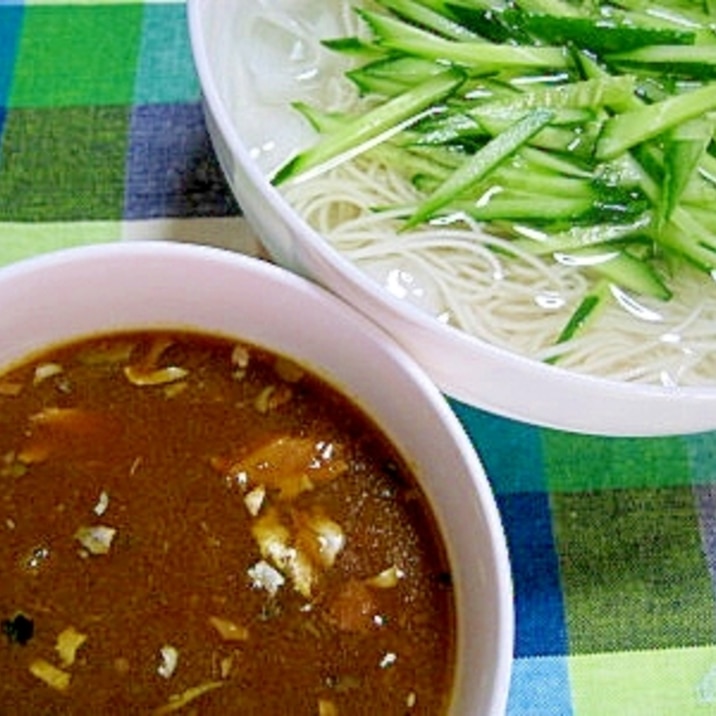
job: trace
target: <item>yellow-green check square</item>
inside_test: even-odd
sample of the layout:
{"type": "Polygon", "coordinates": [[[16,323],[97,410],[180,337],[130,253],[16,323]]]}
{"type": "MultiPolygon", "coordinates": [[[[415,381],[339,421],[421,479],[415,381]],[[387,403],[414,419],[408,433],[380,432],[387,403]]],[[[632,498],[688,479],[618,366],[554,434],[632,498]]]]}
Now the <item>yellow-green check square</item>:
{"type": "Polygon", "coordinates": [[[130,107],[66,107],[39,109],[12,109],[7,116],[0,149],[0,221],[119,220],[123,211],[125,170],[130,107]]]}
{"type": "Polygon", "coordinates": [[[713,588],[701,541],[693,492],[689,487],[631,490],[624,489],[551,495],[554,536],[559,560],[570,654],[621,651],[625,647],[645,649],[700,646],[712,643],[716,630],[713,588]]]}
{"type": "Polygon", "coordinates": [[[624,716],[703,716],[716,713],[716,646],[691,648],[573,656],[568,659],[574,713],[579,716],[603,716],[609,714],[624,716]]]}

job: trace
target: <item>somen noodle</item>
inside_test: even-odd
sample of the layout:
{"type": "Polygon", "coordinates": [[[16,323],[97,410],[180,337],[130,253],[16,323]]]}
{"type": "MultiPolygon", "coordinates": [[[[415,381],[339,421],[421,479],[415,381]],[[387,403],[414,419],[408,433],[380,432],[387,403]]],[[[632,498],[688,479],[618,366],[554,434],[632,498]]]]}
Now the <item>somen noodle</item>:
{"type": "MultiPolygon", "coordinates": [[[[536,360],[555,362],[567,369],[614,379],[672,386],[716,383],[716,285],[712,277],[682,263],[669,279],[674,298],[667,301],[629,295],[615,286],[607,286],[610,297],[590,327],[569,341],[557,343],[558,336],[584,297],[599,281],[578,267],[561,263],[552,256],[534,256],[464,216],[460,221],[428,224],[409,231],[399,231],[404,217],[396,207],[416,205],[420,193],[398,169],[386,162],[380,154],[369,152],[324,172],[280,187],[288,202],[329,243],[388,290],[468,334],[536,360]]],[[[265,83],[251,96],[264,112],[280,106],[284,113],[291,101],[301,99],[327,110],[354,110],[366,106],[372,100],[360,97],[344,75],[345,64],[319,45],[321,38],[357,34],[361,29],[347,1],[335,2],[330,25],[319,32],[310,20],[318,6],[310,1],[285,14],[276,3],[256,6],[253,22],[244,23],[242,44],[274,42],[281,27],[287,57],[282,82],[265,83]],[[306,62],[314,71],[306,72],[306,62]]],[[[267,142],[255,142],[257,157],[269,174],[296,145],[287,139],[266,153],[267,142]]],[[[235,112],[239,126],[252,122],[248,111],[235,112]]],[[[244,136],[268,131],[253,125],[244,136]]],[[[312,141],[308,132],[300,141],[312,141]]]]}

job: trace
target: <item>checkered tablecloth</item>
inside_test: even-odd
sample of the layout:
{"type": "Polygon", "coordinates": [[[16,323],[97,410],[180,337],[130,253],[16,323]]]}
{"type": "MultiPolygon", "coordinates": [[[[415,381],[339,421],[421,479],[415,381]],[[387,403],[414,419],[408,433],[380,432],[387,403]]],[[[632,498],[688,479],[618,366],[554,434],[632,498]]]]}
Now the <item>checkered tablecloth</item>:
{"type": "MultiPolygon", "coordinates": [[[[509,716],[684,716],[716,713],[716,433],[655,439],[615,439],[574,435],[525,425],[452,403],[478,449],[496,493],[508,538],[516,591],[517,635],[509,716]]],[[[73,3],[0,0],[0,264],[63,246],[130,239],[159,238],[210,243],[250,253],[260,250],[223,180],[205,131],[182,3],[102,1],[73,3]]]]}

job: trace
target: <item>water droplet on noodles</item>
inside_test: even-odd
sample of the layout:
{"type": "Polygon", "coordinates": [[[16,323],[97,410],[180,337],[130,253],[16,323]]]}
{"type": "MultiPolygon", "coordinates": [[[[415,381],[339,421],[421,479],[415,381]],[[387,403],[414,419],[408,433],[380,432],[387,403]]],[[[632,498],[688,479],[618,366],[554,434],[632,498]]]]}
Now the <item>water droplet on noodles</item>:
{"type": "Polygon", "coordinates": [[[404,300],[434,316],[445,312],[445,307],[441,299],[439,289],[431,275],[418,264],[410,261],[407,257],[398,257],[367,263],[362,267],[369,275],[395,297],[404,300]]]}
{"type": "Polygon", "coordinates": [[[610,288],[612,294],[622,308],[635,317],[641,320],[654,323],[663,321],[663,315],[655,310],[653,310],[617,286],[613,285],[610,288]]]}
{"type": "Polygon", "coordinates": [[[536,305],[541,308],[547,310],[558,310],[565,306],[565,300],[563,296],[557,292],[553,291],[544,291],[535,295],[535,301],[536,305]]]}

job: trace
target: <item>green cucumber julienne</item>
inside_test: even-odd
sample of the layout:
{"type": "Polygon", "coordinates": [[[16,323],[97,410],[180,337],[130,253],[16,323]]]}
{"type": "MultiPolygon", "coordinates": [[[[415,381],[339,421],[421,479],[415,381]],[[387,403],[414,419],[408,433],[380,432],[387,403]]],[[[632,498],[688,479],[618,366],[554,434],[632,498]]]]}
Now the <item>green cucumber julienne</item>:
{"type": "Polygon", "coordinates": [[[558,0],[377,0],[355,10],[363,25],[359,36],[322,39],[328,51],[340,53],[353,64],[346,77],[366,103],[359,113],[328,114],[299,102],[295,104],[319,134],[316,143],[293,157],[272,178],[275,185],[318,173],[366,152],[403,172],[422,197],[412,206],[399,206],[397,232],[466,217],[525,251],[559,260],[574,254],[576,268],[599,277],[557,340],[569,340],[588,328],[612,293],[608,286],[664,301],[671,297],[670,276],[684,261],[716,276],[716,221],[711,218],[716,188],[716,42],[709,5],[672,0],[644,3],[626,1],[578,3],[558,0]]]}
{"type": "Polygon", "coordinates": [[[464,81],[464,76],[460,71],[450,68],[367,113],[345,124],[322,141],[297,156],[276,173],[273,180],[274,184],[279,184],[299,174],[318,167],[325,167],[329,163],[355,156],[376,143],[402,129],[409,123],[416,121],[422,112],[442,99],[464,81]]]}
{"type": "Polygon", "coordinates": [[[547,109],[538,109],[530,112],[517,122],[491,140],[476,152],[468,157],[423,203],[418,206],[415,212],[404,225],[404,229],[410,229],[432,218],[453,199],[474,186],[494,169],[501,164],[540,130],[544,128],[552,118],[553,112],[547,109]]]}

